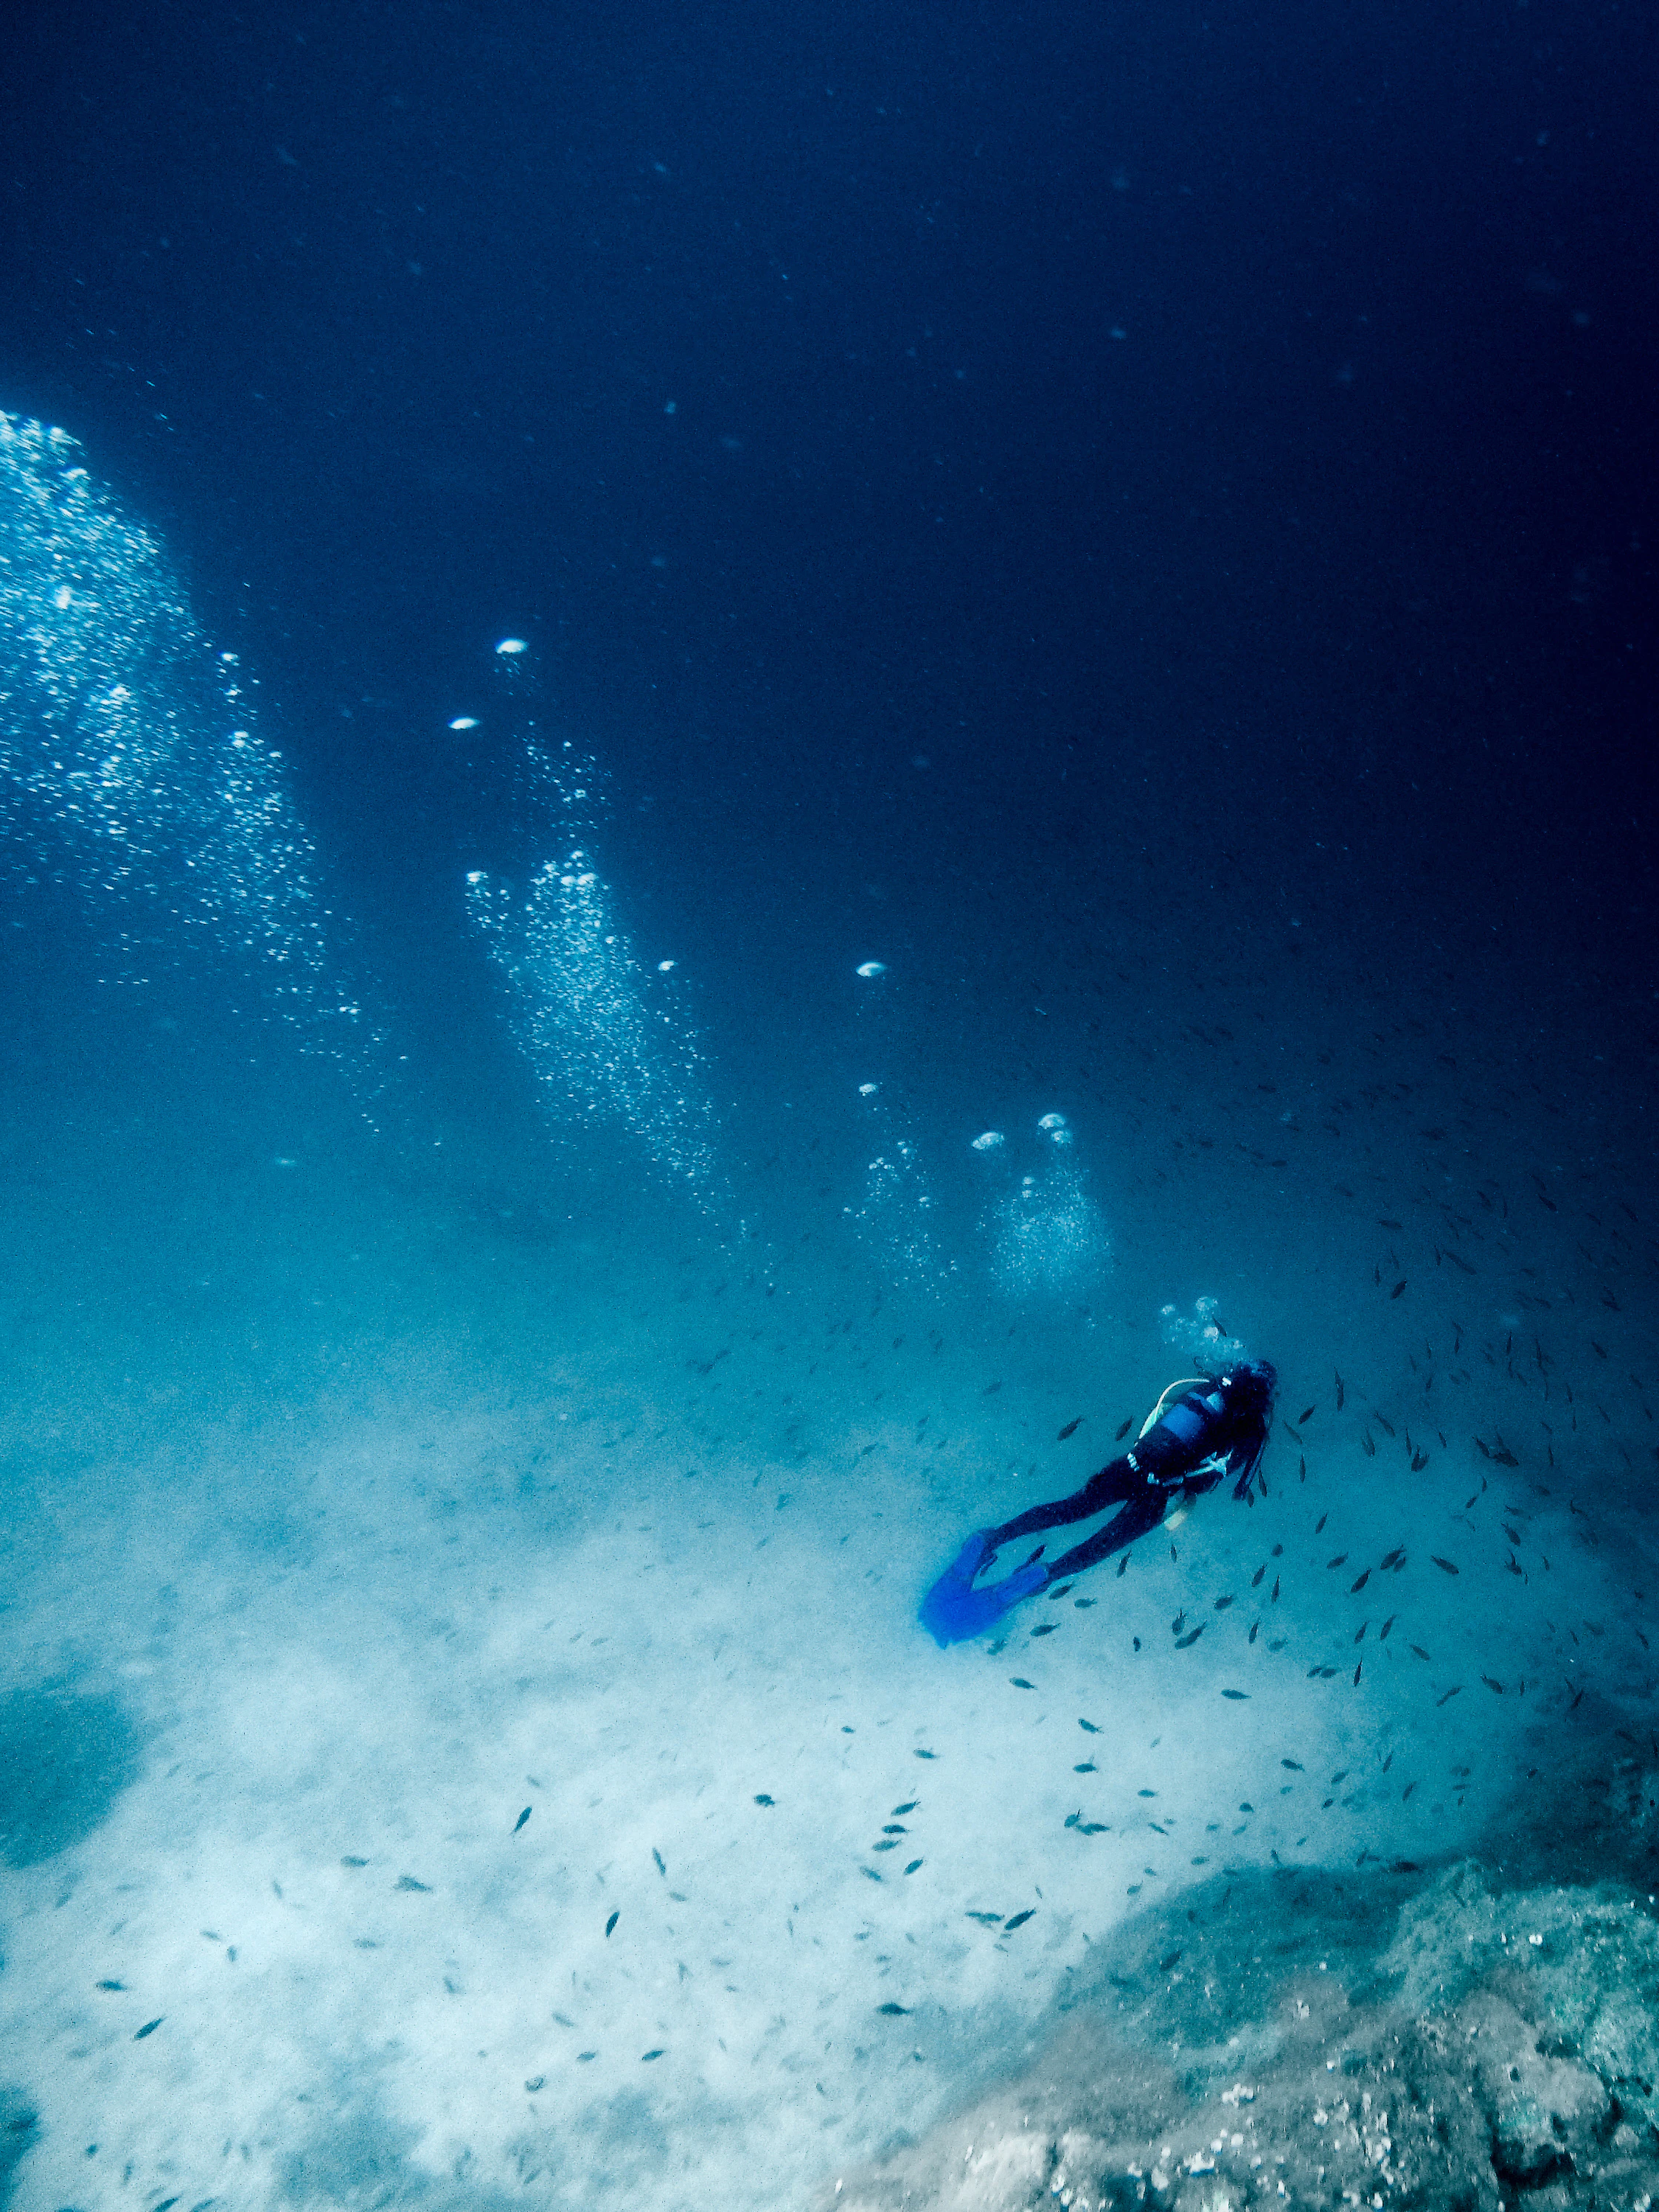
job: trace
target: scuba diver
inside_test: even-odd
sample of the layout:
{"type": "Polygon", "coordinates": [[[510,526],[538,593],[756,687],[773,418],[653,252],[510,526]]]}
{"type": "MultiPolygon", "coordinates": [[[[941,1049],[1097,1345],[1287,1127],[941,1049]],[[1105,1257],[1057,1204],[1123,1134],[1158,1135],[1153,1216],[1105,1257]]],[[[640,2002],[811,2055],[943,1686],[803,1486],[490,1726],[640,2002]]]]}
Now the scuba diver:
{"type": "Polygon", "coordinates": [[[1218,1375],[1183,1378],[1166,1389],[1150,1413],[1133,1449],[1096,1474],[1082,1489],[1062,1499],[1039,1504],[999,1527],[975,1531],[923,1601],[920,1618],[941,1647],[981,1634],[1019,1601],[1081,1572],[1166,1522],[1174,1526],[1195,1498],[1231,1478],[1234,1498],[1253,1502],[1252,1489],[1267,1441],[1278,1375],[1270,1363],[1242,1363],[1218,1375]],[[1003,1582],[975,1589],[975,1578],[992,1565],[1002,1547],[1031,1534],[1093,1517],[1112,1505],[1121,1508],[1106,1525],[1047,1565],[1041,1564],[1042,1547],[1003,1582]]]}

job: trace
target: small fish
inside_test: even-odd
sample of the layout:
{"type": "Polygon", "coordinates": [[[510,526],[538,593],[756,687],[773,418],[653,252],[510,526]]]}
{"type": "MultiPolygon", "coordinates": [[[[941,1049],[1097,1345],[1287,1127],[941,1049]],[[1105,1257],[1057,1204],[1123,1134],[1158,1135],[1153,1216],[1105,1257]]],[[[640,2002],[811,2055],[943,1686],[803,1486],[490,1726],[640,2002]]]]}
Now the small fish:
{"type": "Polygon", "coordinates": [[[1253,1577],[1251,1585],[1253,1589],[1258,1587],[1265,1577],[1266,1569],[1264,1562],[1262,1566],[1259,1567],[1253,1577]]]}
{"type": "Polygon", "coordinates": [[[1453,1686],[1437,1702],[1437,1709],[1443,1706],[1452,1698],[1460,1693],[1462,1686],[1453,1686]]]}
{"type": "Polygon", "coordinates": [[[1499,1522],[1504,1533],[1512,1545],[1522,1540],[1519,1532],[1504,1523],[1499,1522]]]}
{"type": "Polygon", "coordinates": [[[901,1818],[913,1812],[916,1809],[920,1801],[908,1801],[892,1808],[892,1818],[901,1818]]]}
{"type": "Polygon", "coordinates": [[[1379,1632],[1379,1641],[1386,1639],[1397,1617],[1390,1615],[1379,1632]]]}
{"type": "Polygon", "coordinates": [[[1085,1823],[1079,1832],[1085,1835],[1092,1835],[1106,1832],[1110,1824],[1093,1823],[1085,1823]]]}
{"type": "Polygon", "coordinates": [[[1357,1594],[1364,1589],[1368,1580],[1371,1571],[1368,1568],[1362,1572],[1352,1586],[1350,1594],[1357,1594]]]}
{"type": "Polygon", "coordinates": [[[1248,1640],[1250,1644],[1254,1644],[1259,1632],[1261,1623],[1259,1620],[1253,1622],[1249,1630],[1248,1640]]]}
{"type": "Polygon", "coordinates": [[[1056,1624],[1049,1623],[1037,1626],[1030,1632],[1033,1638],[1048,1635],[1055,1632],[1056,1624]]]}
{"type": "Polygon", "coordinates": [[[1249,1694],[1226,1687],[1221,1693],[1224,1698],[1234,1701],[1248,1701],[1249,1694]]]}
{"type": "Polygon", "coordinates": [[[1304,1440],[1297,1430],[1281,1418],[1280,1425],[1290,1437],[1300,1445],[1304,1440]]]}
{"type": "Polygon", "coordinates": [[[1393,1425],[1379,1413],[1375,1413],[1372,1417],[1392,1439],[1397,1432],[1393,1425]]]}
{"type": "Polygon", "coordinates": [[[1397,1300],[1404,1291],[1407,1287],[1407,1279],[1403,1279],[1394,1286],[1389,1294],[1391,1300],[1397,1300]]]}
{"type": "Polygon", "coordinates": [[[659,1874],[665,1877],[666,1870],[665,1863],[659,1852],[656,1848],[653,1847],[652,1855],[659,1874]]]}
{"type": "Polygon", "coordinates": [[[348,1856],[343,1856],[340,1863],[343,1866],[357,1869],[365,1867],[369,1863],[365,1858],[348,1856]]]}
{"type": "Polygon", "coordinates": [[[1279,1578],[1276,1574],[1270,1597],[1270,1602],[1277,1602],[1279,1596],[1279,1578]]]}
{"type": "Polygon", "coordinates": [[[1322,1515],[1316,1522],[1313,1533],[1316,1535],[1322,1532],[1329,1515],[1326,1513],[1322,1515]]]}
{"type": "Polygon", "coordinates": [[[1024,1925],[1034,1916],[1035,1907],[1020,1911],[1004,1922],[1004,1932],[1010,1932],[1024,1925]]]}
{"type": "Polygon", "coordinates": [[[1012,1686],[1028,1691],[1034,1690],[1036,1686],[1024,1678],[1009,1678],[1012,1686]]]}
{"type": "Polygon", "coordinates": [[[1455,1564],[1438,1555],[1431,1555],[1433,1563],[1448,1573],[1454,1576],[1459,1574],[1460,1570],[1455,1564]]]}
{"type": "Polygon", "coordinates": [[[1132,1425],[1133,1416],[1124,1421],[1115,1433],[1115,1441],[1121,1441],[1127,1432],[1132,1425]]]}
{"type": "Polygon", "coordinates": [[[1381,1570],[1385,1571],[1395,1568],[1402,1563],[1406,1556],[1405,1547],[1400,1547],[1386,1554],[1380,1562],[1381,1570]]]}
{"type": "Polygon", "coordinates": [[[651,2063],[664,2055],[664,2047],[653,2047],[641,2055],[641,2063],[651,2063]]]}
{"type": "Polygon", "coordinates": [[[1421,1660],[1426,1662],[1430,1661],[1430,1655],[1421,1647],[1413,1643],[1407,1647],[1421,1660]]]}
{"type": "Polygon", "coordinates": [[[1000,1925],[1001,1918],[1000,1914],[990,1912],[969,1911],[964,1915],[984,1925],[1000,1925]]]}
{"type": "Polygon", "coordinates": [[[775,1801],[769,1794],[759,1793],[755,1796],[753,1801],[757,1806],[770,1808],[775,1806],[775,1801]]]}
{"type": "Polygon", "coordinates": [[[1346,1553],[1335,1556],[1327,1563],[1328,1571],[1336,1569],[1346,1562],[1349,1555],[1346,1553]]]}
{"type": "Polygon", "coordinates": [[[605,1929],[605,1936],[608,1939],[613,1932],[620,1917],[619,1910],[612,1911],[606,1922],[605,1929]]]}
{"type": "Polygon", "coordinates": [[[1411,1462],[1412,1471],[1419,1472],[1428,1465],[1428,1455],[1419,1449],[1413,1452],[1411,1462]]]}
{"type": "Polygon", "coordinates": [[[1081,1729],[1089,1733],[1102,1733],[1101,1729],[1095,1724],[1079,1717],[1079,1724],[1081,1729]]]}
{"type": "Polygon", "coordinates": [[[1298,1415],[1298,1425],[1304,1425],[1313,1417],[1317,1409],[1316,1406],[1310,1406],[1298,1415]]]}
{"type": "Polygon", "coordinates": [[[1215,1600],[1214,1609],[1218,1612],[1229,1608],[1235,1601],[1232,1595],[1226,1595],[1215,1600]]]}
{"type": "Polygon", "coordinates": [[[1300,1771],[1305,1771],[1301,1762],[1289,1758],[1281,1758],[1281,1767],[1287,1770],[1300,1771]]]}
{"type": "Polygon", "coordinates": [[[1180,1650],[1188,1649],[1201,1637],[1207,1624],[1200,1624],[1187,1635],[1177,1639],[1174,1648],[1180,1650]]]}
{"type": "Polygon", "coordinates": [[[908,1829],[901,1823],[895,1821],[890,1821],[883,1826],[882,1832],[885,1835],[901,1835],[908,1832],[908,1829]]]}
{"type": "Polygon", "coordinates": [[[98,1982],[95,1985],[99,1990],[108,1992],[124,1992],[126,1985],[118,1980],[105,1979],[98,1982]]]}
{"type": "Polygon", "coordinates": [[[513,1832],[516,1835],[524,1826],[531,1817],[532,1807],[525,1807],[518,1817],[513,1832]]]}
{"type": "Polygon", "coordinates": [[[1334,1370],[1336,1396],[1336,1410],[1342,1411],[1345,1404],[1345,1385],[1339,1371],[1334,1370]]]}
{"type": "Polygon", "coordinates": [[[1121,1560],[1115,1574],[1120,1577],[1124,1574],[1129,1563],[1130,1553],[1126,1552],[1121,1560]]]}
{"type": "Polygon", "coordinates": [[[1378,1217],[1379,1224],[1386,1229],[1397,1233],[1402,1230],[1402,1223],[1398,1220],[1378,1217]]]}
{"type": "Polygon", "coordinates": [[[1361,1680],[1363,1662],[1356,1664],[1352,1679],[1353,1686],[1358,1686],[1361,1680]]]}
{"type": "Polygon", "coordinates": [[[142,2026],[136,2033],[132,2039],[136,2041],[144,2039],[153,2033],[163,2022],[165,2016],[158,2016],[142,2026]]]}
{"type": "Polygon", "coordinates": [[[908,2008],[890,2001],[881,2005],[878,2008],[880,2014],[889,2017],[908,2016],[912,2008],[908,2008]]]}
{"type": "Polygon", "coordinates": [[[1376,1446],[1368,1431],[1362,1435],[1362,1448],[1367,1456],[1376,1456],[1376,1446]]]}
{"type": "Polygon", "coordinates": [[[416,1892],[430,1894],[430,1886],[424,1884],[410,1875],[401,1875],[395,1886],[398,1892],[416,1892]]]}

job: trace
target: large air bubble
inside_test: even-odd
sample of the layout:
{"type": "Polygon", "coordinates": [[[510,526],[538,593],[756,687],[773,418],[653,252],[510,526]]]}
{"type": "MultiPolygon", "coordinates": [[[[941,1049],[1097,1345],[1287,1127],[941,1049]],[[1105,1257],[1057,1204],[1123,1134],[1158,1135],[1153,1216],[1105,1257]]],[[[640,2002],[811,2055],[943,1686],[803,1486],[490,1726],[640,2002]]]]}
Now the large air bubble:
{"type": "Polygon", "coordinates": [[[1206,1366],[1242,1361],[1249,1356],[1243,1340],[1229,1333],[1219,1315],[1218,1300],[1210,1295],[1197,1298],[1189,1316],[1170,1303],[1159,1310],[1160,1330],[1164,1344],[1194,1362],[1206,1366]]]}

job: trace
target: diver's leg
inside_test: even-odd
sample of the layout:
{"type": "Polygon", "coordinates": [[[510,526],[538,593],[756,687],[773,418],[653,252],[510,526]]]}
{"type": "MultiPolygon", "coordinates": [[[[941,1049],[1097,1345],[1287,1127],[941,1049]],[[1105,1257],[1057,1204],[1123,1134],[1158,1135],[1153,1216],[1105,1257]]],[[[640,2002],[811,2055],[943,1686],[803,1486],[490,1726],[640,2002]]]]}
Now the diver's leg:
{"type": "Polygon", "coordinates": [[[1145,1487],[1132,1496],[1109,1523],[1048,1565],[1051,1583],[1079,1575],[1113,1553],[1128,1547],[1159,1524],[1170,1499],[1169,1493],[1157,1487],[1145,1487]]]}
{"type": "Polygon", "coordinates": [[[1097,1473],[1083,1488],[1064,1498],[1036,1505],[1008,1522],[986,1531],[990,1553],[1025,1535],[1091,1517],[1133,1497],[1143,1480],[1122,1457],[1097,1473]]]}

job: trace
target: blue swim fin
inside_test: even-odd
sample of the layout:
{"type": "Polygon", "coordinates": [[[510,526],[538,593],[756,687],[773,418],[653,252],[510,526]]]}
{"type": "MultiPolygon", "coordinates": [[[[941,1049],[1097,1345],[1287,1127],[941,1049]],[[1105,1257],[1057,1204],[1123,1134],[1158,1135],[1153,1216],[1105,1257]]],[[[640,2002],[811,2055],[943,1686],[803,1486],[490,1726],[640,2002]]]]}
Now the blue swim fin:
{"type": "Polygon", "coordinates": [[[1000,1583],[975,1590],[972,1580],[989,1550],[988,1536],[982,1530],[971,1535],[951,1565],[934,1583],[925,1596],[918,1617],[940,1647],[976,1637],[994,1625],[1014,1604],[1047,1585],[1048,1571],[1038,1562],[1029,1563],[1000,1583]]]}

